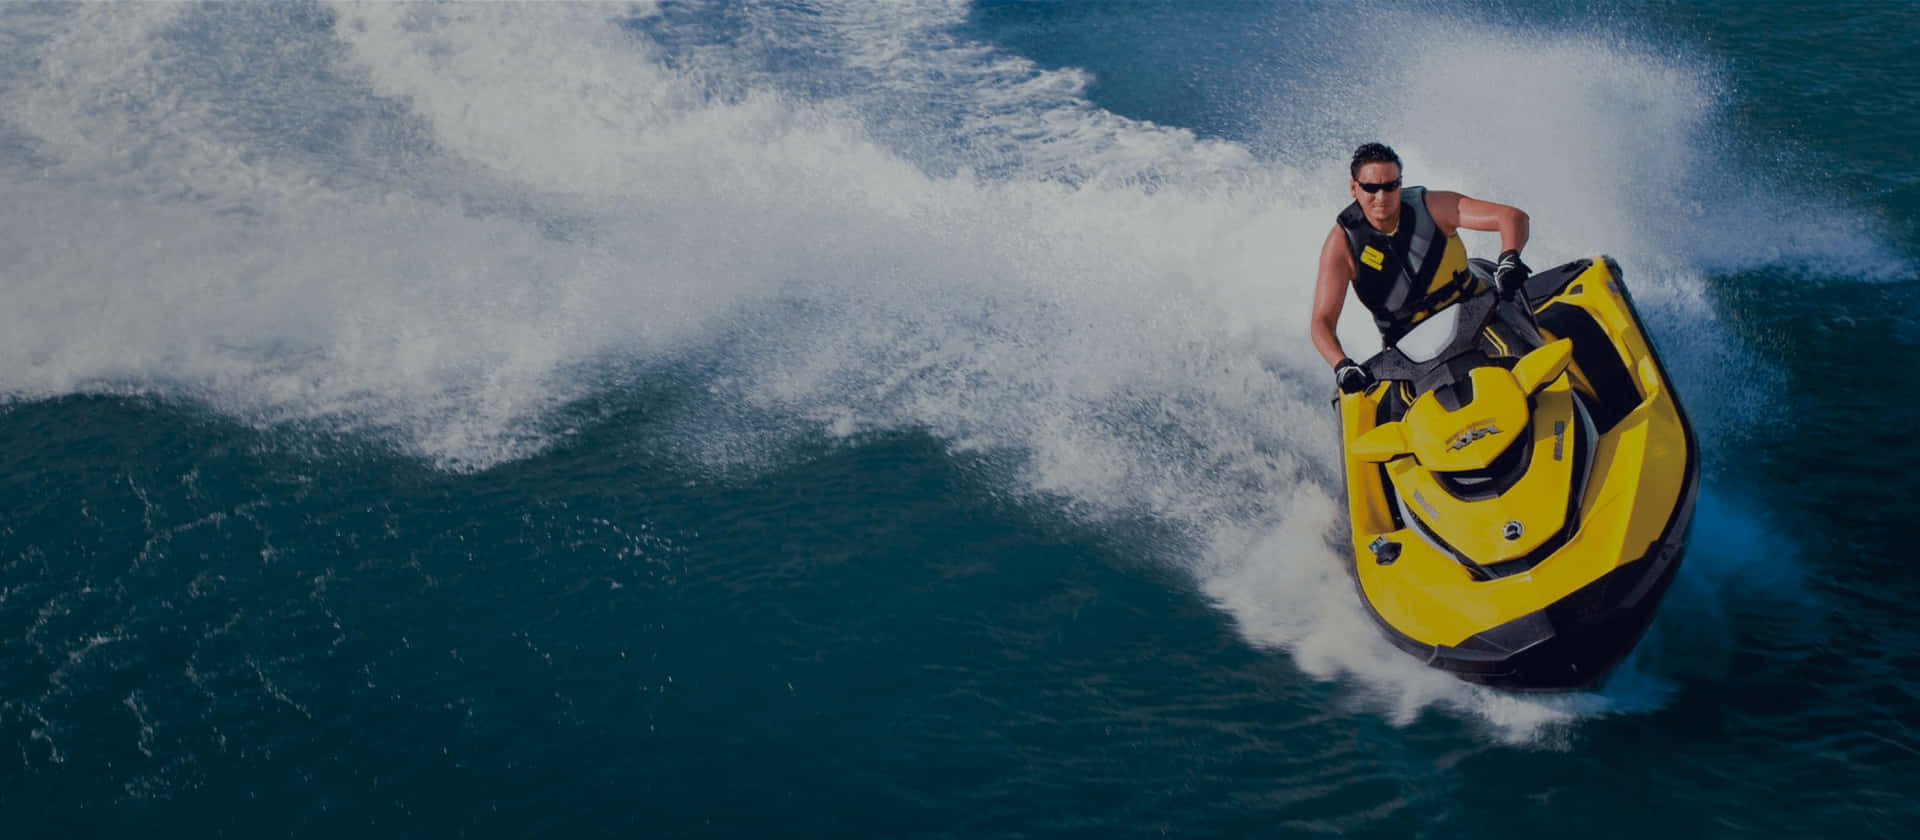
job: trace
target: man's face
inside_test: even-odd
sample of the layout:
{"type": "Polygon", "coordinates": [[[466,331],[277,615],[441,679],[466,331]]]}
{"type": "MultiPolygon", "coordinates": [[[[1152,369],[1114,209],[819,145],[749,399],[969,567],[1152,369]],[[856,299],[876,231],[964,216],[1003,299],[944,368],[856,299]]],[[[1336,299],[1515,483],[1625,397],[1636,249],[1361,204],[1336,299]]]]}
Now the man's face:
{"type": "Polygon", "coordinates": [[[1361,166],[1357,177],[1350,181],[1350,192],[1362,209],[1367,219],[1377,230],[1388,231],[1396,228],[1401,204],[1401,192],[1399,188],[1401,169],[1398,165],[1390,162],[1369,162],[1361,166]],[[1378,185],[1389,184],[1391,189],[1384,188],[1368,193],[1362,184],[1378,185]]]}

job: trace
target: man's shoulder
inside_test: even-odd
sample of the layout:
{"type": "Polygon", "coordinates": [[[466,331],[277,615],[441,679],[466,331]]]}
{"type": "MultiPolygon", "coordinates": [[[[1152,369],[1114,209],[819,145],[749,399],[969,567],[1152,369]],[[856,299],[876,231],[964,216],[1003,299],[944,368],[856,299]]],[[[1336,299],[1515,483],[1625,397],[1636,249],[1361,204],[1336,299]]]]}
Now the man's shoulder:
{"type": "Polygon", "coordinates": [[[1422,187],[1422,204],[1444,234],[1453,235],[1457,230],[1459,223],[1459,210],[1460,202],[1465,196],[1461,193],[1449,190],[1432,190],[1422,187]]]}
{"type": "Polygon", "coordinates": [[[1461,199],[1466,198],[1465,194],[1457,191],[1436,189],[1421,186],[1419,187],[1410,187],[1406,190],[1410,195],[1416,190],[1429,202],[1443,202],[1457,204],[1461,199]]]}
{"type": "Polygon", "coordinates": [[[1443,201],[1457,201],[1461,194],[1455,191],[1447,190],[1433,189],[1423,185],[1407,186],[1403,190],[1403,199],[1409,201],[1431,202],[1436,200],[1443,201]]]}

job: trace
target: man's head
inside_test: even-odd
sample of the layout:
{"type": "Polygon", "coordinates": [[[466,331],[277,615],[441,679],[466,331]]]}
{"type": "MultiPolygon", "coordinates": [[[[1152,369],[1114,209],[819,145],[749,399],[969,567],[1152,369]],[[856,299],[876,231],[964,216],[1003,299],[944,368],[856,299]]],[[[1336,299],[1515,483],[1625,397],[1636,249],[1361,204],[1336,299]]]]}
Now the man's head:
{"type": "Polygon", "coordinates": [[[1401,201],[1401,161],[1390,147],[1379,143],[1367,143],[1356,149],[1350,168],[1350,192],[1372,226],[1379,230],[1390,231],[1397,228],[1401,201]]]}

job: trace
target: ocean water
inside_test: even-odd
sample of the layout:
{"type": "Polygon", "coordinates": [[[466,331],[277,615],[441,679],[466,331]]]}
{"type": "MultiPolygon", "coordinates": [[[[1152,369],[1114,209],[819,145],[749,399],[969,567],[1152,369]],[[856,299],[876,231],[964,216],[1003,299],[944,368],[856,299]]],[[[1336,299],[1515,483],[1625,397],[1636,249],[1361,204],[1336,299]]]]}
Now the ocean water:
{"type": "MultiPolygon", "coordinates": [[[[1920,643],[1906,501],[1920,494],[1920,409],[1900,384],[1920,339],[1920,11],[1896,2],[1311,3],[1151,0],[663,0],[635,3],[0,4],[0,831],[4,836],[795,837],[1910,837],[1920,826],[1920,643]],[[1514,204],[1532,214],[1536,268],[1602,252],[1618,259],[1701,435],[1705,465],[1691,551],[1646,640],[1599,692],[1523,698],[1467,686],[1393,649],[1367,620],[1333,546],[1342,520],[1327,372],[1305,334],[1315,254],[1345,196],[1345,155],[1373,138],[1399,149],[1410,181],[1514,204]]],[[[1341,334],[1358,347],[1369,326],[1350,306],[1341,334]]]]}

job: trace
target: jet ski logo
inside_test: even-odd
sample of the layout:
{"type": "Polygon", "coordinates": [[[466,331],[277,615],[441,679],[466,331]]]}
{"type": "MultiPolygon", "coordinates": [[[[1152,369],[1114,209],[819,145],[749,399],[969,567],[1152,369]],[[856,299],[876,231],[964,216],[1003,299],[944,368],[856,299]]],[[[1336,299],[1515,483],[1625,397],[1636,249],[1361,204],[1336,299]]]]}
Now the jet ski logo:
{"type": "Polygon", "coordinates": [[[1461,432],[1448,441],[1447,447],[1448,451],[1457,451],[1463,449],[1473,442],[1490,435],[1498,434],[1500,430],[1490,421],[1481,421],[1483,422],[1461,432]]]}

